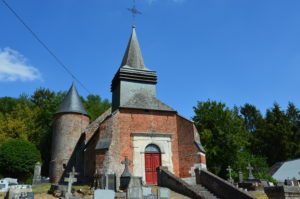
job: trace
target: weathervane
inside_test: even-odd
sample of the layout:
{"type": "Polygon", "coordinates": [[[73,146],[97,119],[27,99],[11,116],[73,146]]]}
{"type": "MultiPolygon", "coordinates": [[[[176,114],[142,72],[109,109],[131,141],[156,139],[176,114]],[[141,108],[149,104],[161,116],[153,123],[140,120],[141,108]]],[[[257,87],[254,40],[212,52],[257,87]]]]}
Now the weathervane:
{"type": "Polygon", "coordinates": [[[131,8],[127,8],[128,11],[132,13],[132,18],[133,22],[132,23],[133,27],[135,27],[135,19],[137,14],[143,14],[138,10],[136,8],[136,4],[135,0],[133,0],[133,7],[131,8]]]}

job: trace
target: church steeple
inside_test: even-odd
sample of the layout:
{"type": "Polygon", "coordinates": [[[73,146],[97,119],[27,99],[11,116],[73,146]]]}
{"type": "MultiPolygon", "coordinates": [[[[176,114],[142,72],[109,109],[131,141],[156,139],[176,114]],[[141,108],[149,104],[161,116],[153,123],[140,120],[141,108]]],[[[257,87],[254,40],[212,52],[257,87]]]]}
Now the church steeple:
{"type": "Polygon", "coordinates": [[[174,111],[173,109],[162,102],[156,98],[156,91],[157,77],[156,72],[146,68],[143,59],[138,40],[136,35],[135,26],[133,28],[124,57],[122,61],[121,66],[115,75],[112,81],[111,87],[112,95],[112,112],[120,108],[128,108],[152,110],[174,111]]]}
{"type": "Polygon", "coordinates": [[[129,40],[126,51],[121,64],[121,68],[132,67],[130,68],[145,70],[149,70],[145,67],[143,57],[141,52],[138,40],[135,29],[135,25],[133,25],[132,28],[132,33],[129,40]]]}
{"type": "Polygon", "coordinates": [[[82,103],[74,83],[72,83],[72,85],[69,90],[67,94],[61,104],[56,114],[59,113],[77,113],[85,115],[88,115],[82,104],[82,103]]]}

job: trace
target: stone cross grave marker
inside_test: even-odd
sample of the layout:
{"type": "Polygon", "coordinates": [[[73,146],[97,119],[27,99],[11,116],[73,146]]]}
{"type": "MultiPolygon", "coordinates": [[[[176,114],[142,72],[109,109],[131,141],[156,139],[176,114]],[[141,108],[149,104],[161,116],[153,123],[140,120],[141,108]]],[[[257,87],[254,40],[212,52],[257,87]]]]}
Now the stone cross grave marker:
{"type": "Polygon", "coordinates": [[[131,174],[130,174],[128,166],[132,164],[133,163],[129,161],[127,156],[126,156],[124,161],[123,161],[120,163],[125,165],[125,167],[123,173],[121,174],[120,181],[120,189],[123,190],[127,190],[128,187],[131,180],[131,174]]]}
{"type": "Polygon", "coordinates": [[[65,178],[64,181],[67,182],[68,182],[68,186],[67,191],[65,198],[67,199],[71,197],[72,195],[71,191],[72,189],[72,184],[76,182],[77,182],[77,178],[75,178],[75,174],[76,175],[80,174],[76,172],[74,166],[72,169],[72,172],[69,172],[69,178],[65,178]]]}
{"type": "Polygon", "coordinates": [[[227,169],[226,169],[229,173],[229,177],[228,181],[233,184],[234,182],[232,178],[232,172],[233,170],[229,165],[227,169]]]}
{"type": "Polygon", "coordinates": [[[132,164],[132,162],[128,160],[128,158],[126,155],[125,160],[124,160],[120,163],[125,165],[125,166],[124,170],[121,176],[124,176],[122,177],[127,176],[125,177],[130,176],[132,175],[130,174],[128,166],[132,164]]]}
{"type": "Polygon", "coordinates": [[[254,169],[250,164],[249,162],[248,165],[246,168],[249,172],[248,180],[249,178],[249,180],[253,180],[254,178],[254,177],[252,173],[252,172],[254,169]]]}

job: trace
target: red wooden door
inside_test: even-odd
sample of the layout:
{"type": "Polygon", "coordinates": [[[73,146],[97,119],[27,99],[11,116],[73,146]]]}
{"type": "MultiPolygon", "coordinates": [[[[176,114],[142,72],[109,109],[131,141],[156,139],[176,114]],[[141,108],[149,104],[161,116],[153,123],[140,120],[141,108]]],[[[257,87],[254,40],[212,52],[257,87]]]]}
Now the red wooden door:
{"type": "Polygon", "coordinates": [[[145,153],[145,164],[146,180],[146,184],[157,184],[157,177],[156,168],[160,166],[161,166],[161,158],[160,153],[145,153]]]}

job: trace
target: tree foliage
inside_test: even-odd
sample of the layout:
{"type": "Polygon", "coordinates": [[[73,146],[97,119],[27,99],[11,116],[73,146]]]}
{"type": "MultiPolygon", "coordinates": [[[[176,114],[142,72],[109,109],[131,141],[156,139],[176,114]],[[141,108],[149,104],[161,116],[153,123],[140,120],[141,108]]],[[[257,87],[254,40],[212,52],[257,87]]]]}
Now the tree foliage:
{"type": "Polygon", "coordinates": [[[33,143],[30,142],[25,140],[19,139],[9,139],[2,144],[0,148],[0,169],[2,174],[13,177],[18,177],[22,179],[20,180],[24,180],[33,173],[34,166],[36,162],[41,160],[40,152],[38,150],[33,143]]]}
{"type": "MultiPolygon", "coordinates": [[[[53,117],[67,92],[56,92],[43,88],[38,88],[31,96],[23,94],[18,98],[4,97],[0,98],[0,147],[7,139],[21,139],[29,141],[34,144],[41,153],[42,162],[43,164],[42,171],[43,175],[47,175],[49,170],[49,164],[51,156],[51,137],[53,121],[53,117]]],[[[88,113],[91,117],[91,121],[95,120],[99,116],[111,106],[111,105],[107,99],[102,100],[100,96],[96,95],[89,95],[86,99],[82,97],[82,101],[88,113]]],[[[0,174],[2,174],[1,169],[0,174]]]]}
{"type": "Polygon", "coordinates": [[[268,168],[277,162],[298,158],[300,157],[300,112],[293,103],[289,103],[287,110],[282,110],[280,106],[275,103],[272,108],[268,109],[264,117],[255,106],[250,104],[246,104],[239,108],[235,107],[231,109],[221,102],[211,101],[209,100],[205,102],[200,102],[194,107],[195,115],[193,118],[201,136],[201,140],[207,152],[206,157],[207,157],[208,167],[211,171],[225,178],[227,173],[226,169],[228,165],[235,169],[234,177],[238,177],[236,172],[240,170],[247,174],[246,167],[249,162],[255,169],[255,173],[257,177],[266,178],[270,177],[266,173],[268,168]]]}
{"type": "Polygon", "coordinates": [[[195,115],[193,119],[198,129],[200,134],[201,140],[207,152],[207,156],[208,168],[213,172],[225,178],[227,172],[226,169],[229,164],[233,167],[238,167],[246,163],[241,154],[245,154],[245,151],[249,144],[249,134],[246,130],[244,125],[244,121],[238,114],[235,110],[231,110],[224,104],[220,102],[212,101],[208,100],[207,102],[199,102],[197,106],[198,107],[194,107],[195,115]]]}

